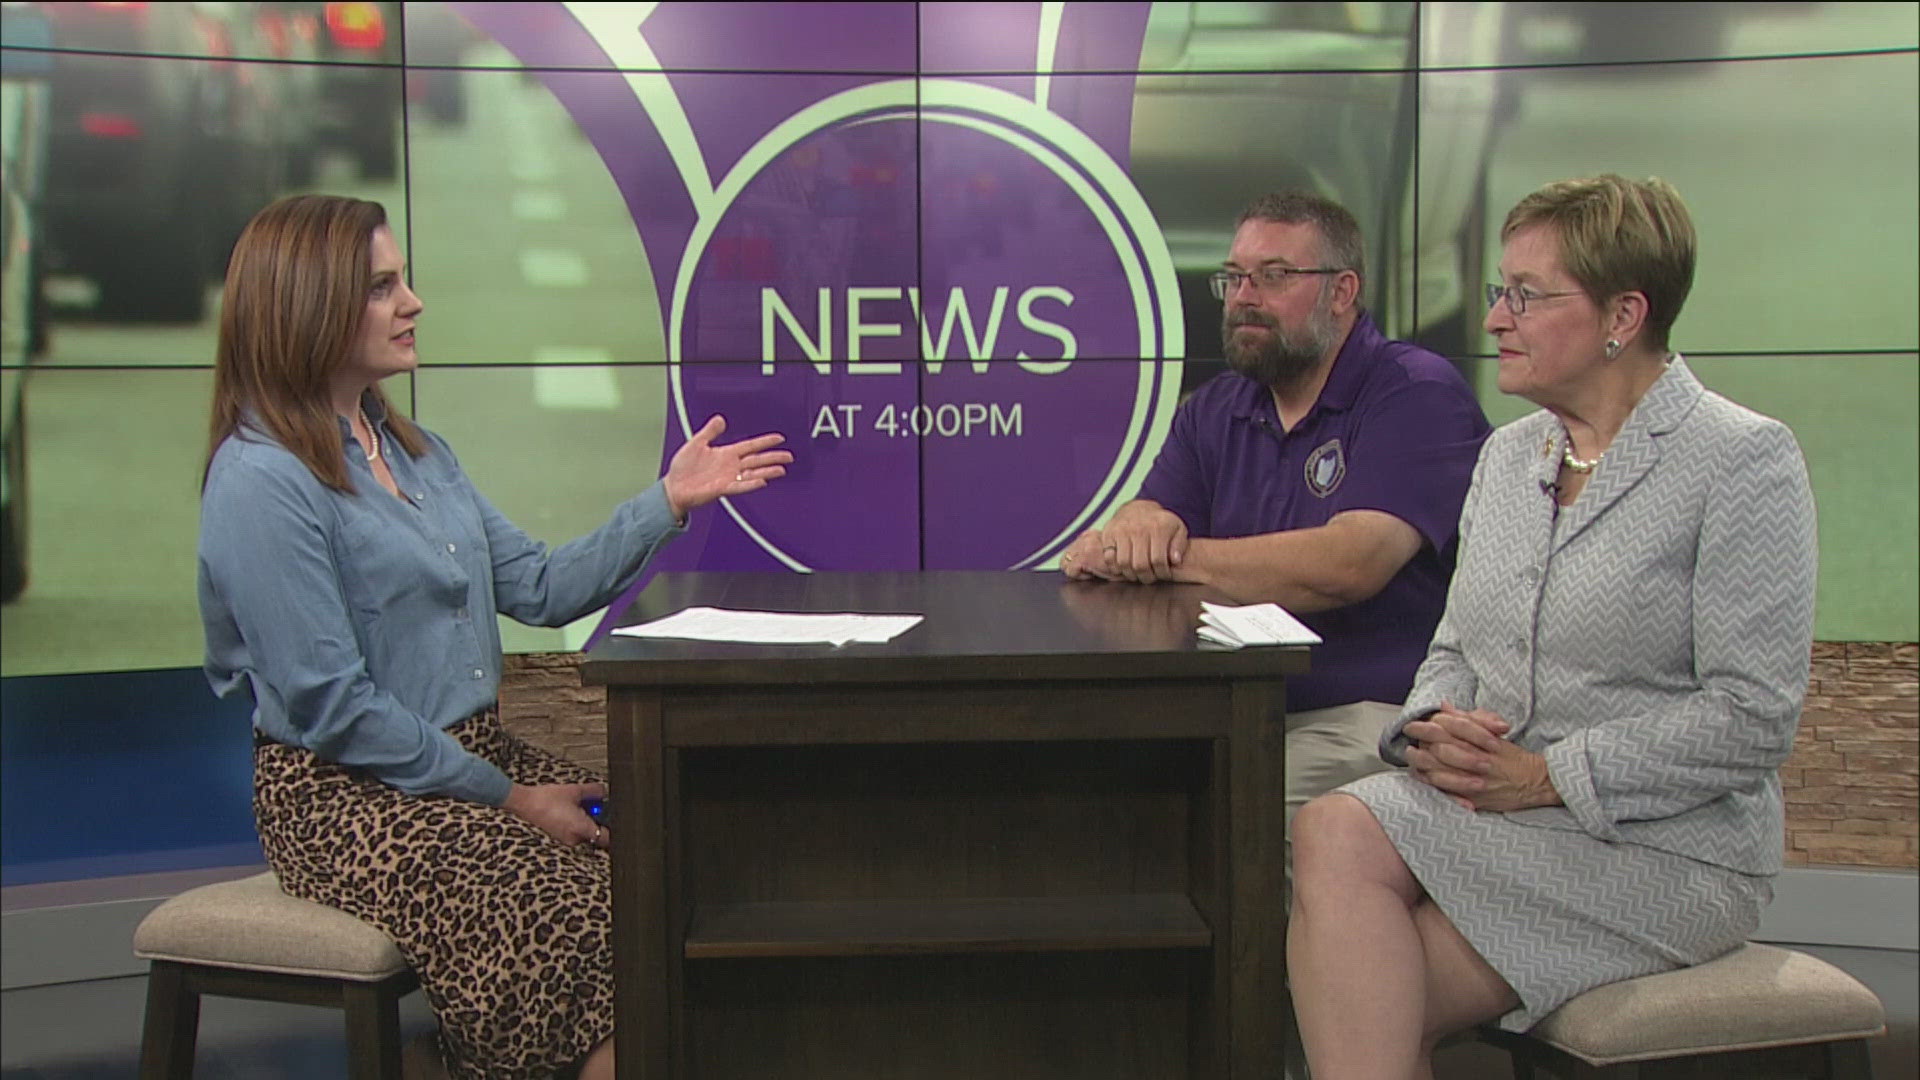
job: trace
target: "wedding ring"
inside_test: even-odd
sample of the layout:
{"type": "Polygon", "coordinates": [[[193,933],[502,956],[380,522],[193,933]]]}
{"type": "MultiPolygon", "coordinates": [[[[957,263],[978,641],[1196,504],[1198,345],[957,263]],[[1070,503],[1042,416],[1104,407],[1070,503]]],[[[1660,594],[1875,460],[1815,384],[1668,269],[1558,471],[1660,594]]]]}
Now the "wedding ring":
{"type": "Polygon", "coordinates": [[[746,479],[744,471],[736,472],[736,482],[742,482],[746,479]]]}
{"type": "Polygon", "coordinates": [[[1117,553],[1117,546],[1108,545],[1101,550],[1106,553],[1117,553]]]}

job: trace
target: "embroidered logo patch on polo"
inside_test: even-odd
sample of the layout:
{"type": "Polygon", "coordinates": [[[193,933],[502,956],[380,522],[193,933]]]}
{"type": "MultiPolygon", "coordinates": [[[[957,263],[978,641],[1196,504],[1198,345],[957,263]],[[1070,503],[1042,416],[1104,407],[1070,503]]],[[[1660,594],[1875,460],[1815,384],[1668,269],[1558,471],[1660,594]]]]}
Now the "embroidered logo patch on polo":
{"type": "Polygon", "coordinates": [[[1305,480],[1315,496],[1323,498],[1329,495],[1340,485],[1345,473],[1345,460],[1340,442],[1337,438],[1328,441],[1312,451],[1305,463],[1305,480]]]}

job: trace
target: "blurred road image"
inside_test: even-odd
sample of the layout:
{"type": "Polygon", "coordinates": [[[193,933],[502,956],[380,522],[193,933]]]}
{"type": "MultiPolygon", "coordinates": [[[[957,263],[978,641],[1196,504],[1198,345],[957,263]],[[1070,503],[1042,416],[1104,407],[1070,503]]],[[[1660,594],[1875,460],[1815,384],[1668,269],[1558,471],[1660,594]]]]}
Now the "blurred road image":
{"type": "MultiPolygon", "coordinates": [[[[657,308],[639,241],[603,165],[544,87],[514,70],[460,72],[469,107],[459,123],[409,117],[413,219],[401,183],[365,181],[350,156],[324,153],[310,188],[380,201],[387,207],[427,306],[419,331],[423,367],[414,379],[386,383],[390,396],[448,438],[477,482],[509,516],[541,540],[560,542],[598,525],[617,502],[653,481],[661,444],[665,378],[660,369],[605,365],[661,362],[657,308]]],[[[47,351],[26,374],[30,455],[30,578],[23,596],[0,610],[0,659],[8,676],[70,671],[198,666],[201,647],[194,579],[198,489],[217,329],[219,286],[207,284],[204,319],[186,324],[118,322],[56,307],[47,351]]],[[[564,632],[505,624],[511,651],[577,648],[593,624],[585,620],[564,632]]],[[[85,298],[85,281],[56,278],[53,292],[85,298]]]]}
{"type": "MultiPolygon", "coordinates": [[[[1819,637],[1825,640],[1910,640],[1915,617],[1916,359],[1920,202],[1914,180],[1920,65],[1910,53],[1743,61],[1502,70],[1500,124],[1489,145],[1463,146],[1443,122],[1421,128],[1415,170],[1425,198],[1469,173],[1449,152],[1484,161],[1485,219],[1462,225],[1485,239],[1478,263],[1495,275],[1500,219],[1516,199],[1546,181],[1605,170],[1672,180],[1690,203],[1703,241],[1699,275],[1674,339],[1709,386],[1794,426],[1813,472],[1823,534],[1819,637]]],[[[383,178],[378,152],[317,135],[309,183],[275,191],[325,190],[385,203],[426,307],[420,326],[421,371],[388,392],[451,442],[479,486],[521,527],[551,543],[583,533],[656,476],[668,395],[659,307],[641,236],[600,158],[550,92],[501,49],[453,35],[455,69],[405,81],[406,124],[368,121],[368,130],[388,133],[399,170],[383,178]]],[[[9,466],[24,473],[28,573],[24,592],[0,609],[0,665],[6,675],[197,666],[202,656],[192,563],[219,293],[210,277],[192,299],[200,319],[168,323],[99,311],[105,285],[74,268],[48,268],[47,349],[33,361],[6,356],[9,466]]],[[[1681,8],[1729,13],[1701,31],[1711,53],[1740,57],[1914,43],[1913,5],[1789,4],[1681,8]]],[[[1589,5],[1514,5],[1511,62],[1569,59],[1605,45],[1606,22],[1577,18],[1589,5]]],[[[1283,179],[1240,167],[1239,137],[1193,141],[1212,188],[1257,194],[1283,179]]],[[[502,627],[510,651],[575,648],[593,620],[560,631],[502,627]]],[[[1421,96],[1446,102],[1448,79],[1486,80],[1488,73],[1447,71],[1460,58],[1430,47],[1421,96]]],[[[1499,423],[1525,409],[1483,385],[1488,414],[1499,423]]],[[[1267,77],[1266,87],[1314,77],[1297,72],[1267,77]]],[[[604,73],[610,92],[627,93],[621,74],[604,73]]],[[[9,301],[9,332],[23,305],[9,301]]]]}

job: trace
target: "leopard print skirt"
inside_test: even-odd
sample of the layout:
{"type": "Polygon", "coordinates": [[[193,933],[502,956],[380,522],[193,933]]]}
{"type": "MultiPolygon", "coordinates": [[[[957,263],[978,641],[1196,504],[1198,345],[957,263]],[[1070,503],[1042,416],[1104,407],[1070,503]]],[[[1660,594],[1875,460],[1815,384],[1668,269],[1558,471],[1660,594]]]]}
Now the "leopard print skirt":
{"type": "MultiPolygon", "coordinates": [[[[409,796],[359,770],[325,763],[306,750],[258,740],[255,751],[255,817],[264,850],[286,893],[340,909],[385,931],[415,970],[439,1023],[440,1046],[451,1075],[462,1080],[527,1080],[570,1074],[593,1047],[610,1036],[614,1027],[609,859],[593,846],[565,847],[507,810],[443,796],[409,796]]],[[[460,743],[524,785],[594,782],[602,778],[511,736],[491,708],[448,729],[460,743]]]]}

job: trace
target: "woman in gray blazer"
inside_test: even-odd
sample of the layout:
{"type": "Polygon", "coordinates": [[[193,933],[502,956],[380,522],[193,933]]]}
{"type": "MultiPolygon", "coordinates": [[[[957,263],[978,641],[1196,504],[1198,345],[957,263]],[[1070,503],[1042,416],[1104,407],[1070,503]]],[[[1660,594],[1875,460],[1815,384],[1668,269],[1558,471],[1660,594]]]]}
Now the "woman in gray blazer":
{"type": "Polygon", "coordinates": [[[1502,285],[1489,286],[1486,327],[1499,343],[1498,386],[1543,408],[1497,431],[1484,446],[1462,514],[1460,556],[1446,611],[1399,720],[1382,735],[1381,755],[1404,768],[1353,783],[1304,807],[1294,826],[1295,876],[1288,959],[1302,1036],[1315,1079],[1430,1077],[1429,1053],[1442,1036],[1491,1019],[1520,1031],[1592,986],[1704,961],[1739,945],[1755,927],[1783,855],[1783,806],[1777,771],[1790,752],[1808,676],[1816,565],[1814,509],[1802,456],[1790,430],[1706,390],[1667,343],[1694,273],[1694,233],[1685,207],[1669,184],[1605,176],[1548,185],[1516,205],[1503,226],[1502,285]]]}

